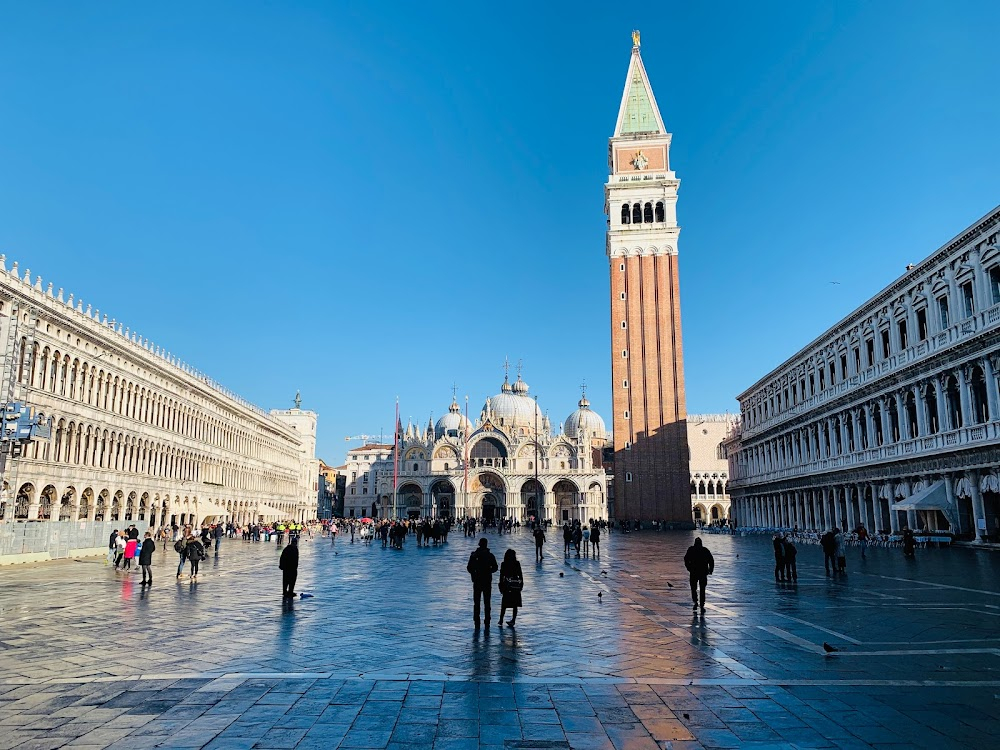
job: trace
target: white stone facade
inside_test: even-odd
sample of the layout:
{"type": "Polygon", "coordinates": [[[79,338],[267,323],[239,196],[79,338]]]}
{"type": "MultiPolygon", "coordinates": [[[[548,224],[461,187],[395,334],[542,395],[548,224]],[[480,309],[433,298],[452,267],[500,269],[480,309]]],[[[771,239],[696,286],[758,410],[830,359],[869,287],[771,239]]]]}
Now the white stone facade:
{"type": "Polygon", "coordinates": [[[7,269],[0,255],[0,343],[4,352],[1,400],[19,401],[52,419],[51,437],[28,445],[22,458],[7,462],[3,475],[0,520],[120,520],[152,525],[226,520],[243,521],[314,517],[316,504],[315,477],[307,477],[314,457],[317,415],[298,409],[270,414],[251,404],[79,300],[37,280],[32,285],[29,270],[7,269]]]}
{"type": "Polygon", "coordinates": [[[1000,208],[992,211],[906,273],[738,397],[743,422],[728,439],[734,520],[741,526],[852,529],[862,523],[870,530],[898,531],[904,526],[950,531],[969,538],[1000,534],[1000,301],[1000,208]]]}
{"type": "Polygon", "coordinates": [[[520,377],[512,385],[505,379],[500,393],[487,400],[474,424],[467,420],[454,399],[446,415],[422,430],[409,424],[399,439],[398,466],[392,445],[368,446],[348,452],[348,486],[344,512],[348,514],[396,518],[431,517],[476,517],[484,520],[509,519],[524,522],[533,517],[560,523],[574,520],[607,519],[607,477],[601,456],[608,439],[603,419],[593,411],[584,396],[556,435],[520,377]]]}
{"type": "Polygon", "coordinates": [[[687,416],[687,430],[690,455],[692,516],[694,521],[707,524],[725,521],[730,516],[729,467],[723,444],[737,419],[733,414],[715,414],[699,415],[695,414],[687,416]]]}

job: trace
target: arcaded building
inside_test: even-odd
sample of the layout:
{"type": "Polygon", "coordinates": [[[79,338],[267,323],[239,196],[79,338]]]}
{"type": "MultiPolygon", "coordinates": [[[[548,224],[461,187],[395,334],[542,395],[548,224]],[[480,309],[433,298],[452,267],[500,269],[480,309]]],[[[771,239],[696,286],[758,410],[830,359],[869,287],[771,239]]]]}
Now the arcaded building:
{"type": "Polygon", "coordinates": [[[862,523],[870,530],[899,531],[903,528],[945,530],[969,539],[1000,535],[1000,284],[999,207],[966,228],[858,308],[739,395],[741,422],[727,441],[733,516],[740,526],[854,529],[862,523]]]}
{"type": "Polygon", "coordinates": [[[229,520],[238,521],[315,518],[318,463],[315,458],[316,414],[302,409],[297,397],[293,408],[269,412],[255,406],[83,301],[19,269],[16,262],[9,271],[0,255],[0,342],[4,347],[1,402],[21,405],[45,425],[44,436],[29,442],[5,439],[0,521],[101,521],[134,522],[141,527],[229,520]]]}
{"type": "Polygon", "coordinates": [[[614,133],[608,144],[609,177],[605,187],[605,210],[608,216],[607,249],[610,269],[615,516],[620,520],[665,520],[675,525],[691,526],[691,513],[681,326],[676,205],[679,182],[669,163],[671,135],[666,129],[641,58],[638,33],[634,31],[632,53],[614,133]]]}
{"type": "Polygon", "coordinates": [[[687,430],[690,455],[690,489],[692,518],[697,523],[711,524],[726,522],[730,517],[729,468],[724,442],[738,420],[734,414],[692,414],[687,417],[687,430]]]}

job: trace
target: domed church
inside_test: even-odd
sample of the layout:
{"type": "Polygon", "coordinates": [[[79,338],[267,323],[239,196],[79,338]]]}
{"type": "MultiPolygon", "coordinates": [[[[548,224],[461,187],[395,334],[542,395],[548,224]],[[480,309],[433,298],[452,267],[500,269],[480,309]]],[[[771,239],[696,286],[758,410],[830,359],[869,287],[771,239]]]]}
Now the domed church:
{"type": "MultiPolygon", "coordinates": [[[[610,437],[602,418],[592,410],[584,392],[576,408],[555,433],[520,374],[512,385],[506,375],[499,393],[487,398],[474,424],[466,417],[454,396],[446,414],[422,431],[410,423],[399,439],[398,467],[394,467],[392,456],[375,465],[378,499],[372,508],[358,508],[359,513],[398,518],[474,516],[488,522],[503,518],[525,522],[536,517],[559,524],[570,520],[608,519],[607,490],[608,478],[601,457],[610,437]],[[394,474],[397,491],[393,493],[394,474]]],[[[350,492],[344,505],[351,505],[350,492]]]]}

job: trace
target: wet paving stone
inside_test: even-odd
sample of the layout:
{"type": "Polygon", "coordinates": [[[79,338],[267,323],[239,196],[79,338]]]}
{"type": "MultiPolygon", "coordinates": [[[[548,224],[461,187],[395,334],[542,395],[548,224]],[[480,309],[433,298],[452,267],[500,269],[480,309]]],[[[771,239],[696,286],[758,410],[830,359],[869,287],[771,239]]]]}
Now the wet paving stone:
{"type": "MultiPolygon", "coordinates": [[[[692,535],[645,533],[605,536],[601,558],[564,558],[555,544],[536,565],[528,534],[487,535],[496,554],[515,548],[525,571],[524,605],[514,627],[473,628],[466,561],[477,540],[453,534],[445,546],[417,548],[412,537],[403,551],[318,538],[303,540],[298,588],[314,597],[282,603],[276,546],[225,540],[220,555],[205,562],[199,582],[173,579],[173,551],[156,552],[157,582],[152,589],[94,559],[0,568],[0,750],[39,748],[377,748],[641,750],[700,748],[994,747],[1000,728],[1000,555],[970,550],[925,550],[909,561],[896,550],[871,549],[865,562],[850,554],[847,576],[827,577],[818,547],[802,545],[798,584],[775,584],[769,539],[704,535],[717,560],[705,614],[692,610],[682,558],[692,535]]],[[[499,595],[494,593],[492,618],[499,616],[499,595]]]]}

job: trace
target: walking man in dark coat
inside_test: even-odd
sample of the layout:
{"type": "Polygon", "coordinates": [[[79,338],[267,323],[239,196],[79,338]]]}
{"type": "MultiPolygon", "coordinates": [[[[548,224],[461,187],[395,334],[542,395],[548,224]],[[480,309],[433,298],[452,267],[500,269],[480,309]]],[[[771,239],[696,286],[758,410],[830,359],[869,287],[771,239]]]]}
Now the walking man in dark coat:
{"type": "Polygon", "coordinates": [[[773,536],[773,547],[775,562],[775,566],[774,573],[776,581],[785,581],[785,566],[784,555],[783,536],[780,532],[773,536]]]}
{"type": "Polygon", "coordinates": [[[153,551],[155,551],[155,543],[153,540],[151,532],[147,531],[140,549],[138,563],[142,573],[142,581],[141,585],[152,585],[153,579],[151,568],[153,551]]]}
{"type": "Polygon", "coordinates": [[[690,584],[694,608],[704,612],[705,606],[705,594],[707,583],[707,576],[714,572],[714,559],[710,551],[703,546],[701,538],[697,537],[694,541],[693,546],[689,547],[684,558],[684,564],[690,575],[690,584]]]}
{"type": "Polygon", "coordinates": [[[279,559],[279,569],[281,569],[283,574],[283,598],[294,598],[295,594],[294,589],[297,578],[297,571],[299,560],[298,538],[292,536],[289,543],[283,550],[279,559]]]}
{"type": "Polygon", "coordinates": [[[542,551],[543,545],[546,540],[545,534],[540,525],[536,525],[533,533],[535,544],[536,558],[536,562],[541,562],[543,556],[542,551]]]}
{"type": "Polygon", "coordinates": [[[478,547],[471,555],[467,567],[473,584],[474,606],[474,622],[477,629],[480,625],[480,598],[482,598],[486,629],[490,628],[490,601],[492,585],[492,574],[499,569],[496,558],[488,548],[488,542],[487,538],[481,538],[478,547]]]}

